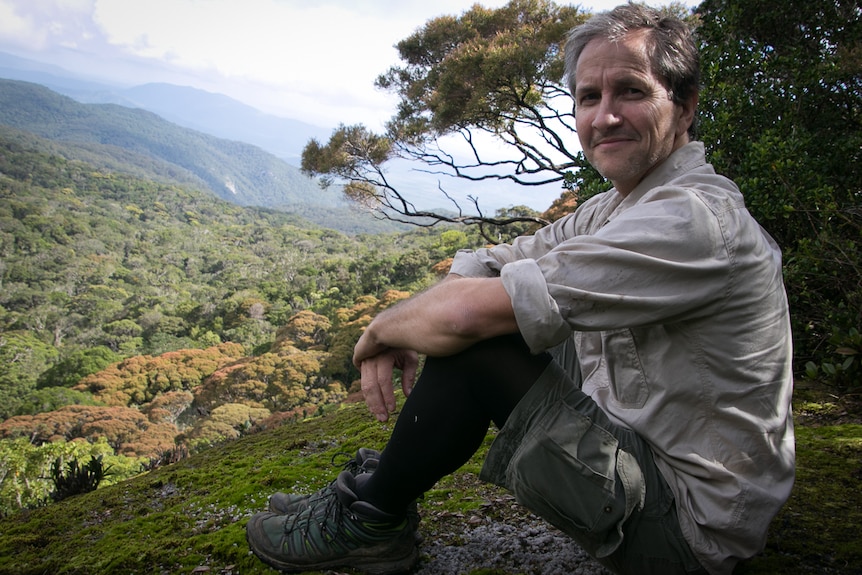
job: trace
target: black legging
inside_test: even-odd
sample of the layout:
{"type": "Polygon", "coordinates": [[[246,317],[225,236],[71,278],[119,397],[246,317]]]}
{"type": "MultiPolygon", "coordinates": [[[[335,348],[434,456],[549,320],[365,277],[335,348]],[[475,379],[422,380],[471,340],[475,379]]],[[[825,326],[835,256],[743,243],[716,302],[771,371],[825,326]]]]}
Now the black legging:
{"type": "Polygon", "coordinates": [[[501,428],[511,412],[552,360],[549,354],[532,355],[519,334],[486,340],[456,355],[427,359],[421,374],[399,417],[376,470],[362,488],[362,498],[388,513],[402,513],[409,503],[431,488],[441,478],[455,471],[470,459],[484,439],[491,421],[501,428]]]}

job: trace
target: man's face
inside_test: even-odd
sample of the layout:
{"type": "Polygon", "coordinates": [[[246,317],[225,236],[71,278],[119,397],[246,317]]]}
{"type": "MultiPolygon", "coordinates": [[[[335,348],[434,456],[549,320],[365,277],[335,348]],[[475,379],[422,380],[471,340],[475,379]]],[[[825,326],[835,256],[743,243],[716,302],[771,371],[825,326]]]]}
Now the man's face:
{"type": "Polygon", "coordinates": [[[587,159],[602,175],[610,180],[621,194],[626,195],[650,172],[674,151],[688,142],[687,130],[693,118],[694,104],[677,105],[672,102],[667,89],[651,70],[644,44],[645,32],[634,32],[615,43],[596,38],[587,44],[579,57],[576,75],[575,102],[576,126],[581,145],[587,159]]]}

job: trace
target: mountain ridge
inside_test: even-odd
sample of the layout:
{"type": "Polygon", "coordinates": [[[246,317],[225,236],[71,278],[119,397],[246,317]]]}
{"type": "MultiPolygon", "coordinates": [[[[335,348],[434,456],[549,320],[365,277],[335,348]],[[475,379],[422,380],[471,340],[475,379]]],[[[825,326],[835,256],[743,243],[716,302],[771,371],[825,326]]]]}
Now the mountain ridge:
{"type": "Polygon", "coordinates": [[[190,87],[164,83],[146,83],[118,92],[132,104],[153,112],[174,123],[223,138],[248,142],[270,152],[294,165],[299,165],[302,148],[312,138],[322,140],[329,139],[329,130],[296,120],[274,116],[237,101],[225,95],[190,87]]]}
{"type": "Polygon", "coordinates": [[[154,160],[174,166],[182,175],[184,183],[197,180],[219,197],[240,205],[265,207],[289,211],[294,204],[336,208],[346,203],[335,190],[322,190],[314,180],[304,175],[295,167],[254,145],[220,138],[174,124],[152,112],[111,104],[83,104],[41,85],[22,81],[0,79],[0,123],[47,139],[97,148],[121,148],[130,152],[129,162],[147,171],[146,164],[154,160]]]}
{"type": "Polygon", "coordinates": [[[272,115],[225,95],[192,87],[160,82],[150,82],[129,86],[99,82],[83,78],[58,66],[24,58],[0,51],[0,78],[36,83],[84,104],[116,104],[126,107],[148,110],[175,124],[221,138],[243,141],[261,148],[298,167],[301,150],[310,139],[327,139],[331,130],[295,119],[272,115]]]}

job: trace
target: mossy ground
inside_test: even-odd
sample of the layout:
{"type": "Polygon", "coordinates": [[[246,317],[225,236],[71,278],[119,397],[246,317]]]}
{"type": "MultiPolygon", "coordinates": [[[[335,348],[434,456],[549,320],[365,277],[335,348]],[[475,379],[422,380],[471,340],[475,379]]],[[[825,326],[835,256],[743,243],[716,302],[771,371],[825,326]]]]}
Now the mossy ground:
{"type": "MultiPolygon", "coordinates": [[[[378,425],[361,404],[351,404],[325,416],[260,432],[209,450],[125,482],[6,518],[0,525],[0,575],[84,574],[169,574],[203,572],[229,575],[275,573],[250,554],[245,540],[245,521],[251,514],[265,508],[268,495],[277,490],[311,492],[331,480],[344,460],[339,454],[352,454],[361,446],[383,447],[391,431],[391,424],[378,425]]],[[[739,575],[763,575],[804,573],[862,574],[862,427],[856,418],[848,417],[840,403],[827,402],[800,392],[797,404],[797,482],[790,500],[773,523],[765,553],[738,567],[739,575]]],[[[463,470],[439,482],[420,505],[425,537],[446,537],[453,545],[478,515],[493,513],[504,519],[513,507],[506,494],[475,479],[490,438],[463,470]]],[[[483,573],[479,564],[473,575],[483,573]]]]}

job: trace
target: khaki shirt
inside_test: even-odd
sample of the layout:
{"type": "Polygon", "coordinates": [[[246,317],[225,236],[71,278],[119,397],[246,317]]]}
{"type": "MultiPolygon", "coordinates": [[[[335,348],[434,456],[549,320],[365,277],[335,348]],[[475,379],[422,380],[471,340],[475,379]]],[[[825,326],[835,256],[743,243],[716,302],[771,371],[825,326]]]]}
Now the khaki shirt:
{"type": "Polygon", "coordinates": [[[675,495],[682,531],[701,563],[712,573],[730,573],[735,563],[760,551],[765,543],[768,525],[790,493],[794,478],[795,446],[791,414],[792,354],[788,307],[782,278],[780,249],[748,212],[738,188],[706,163],[702,142],[693,142],[676,151],[624,198],[613,189],[584,202],[575,212],[534,234],[494,248],[458,252],[451,273],[475,277],[500,276],[511,299],[520,331],[534,353],[546,350],[573,334],[583,379],[583,388],[613,420],[638,432],[652,447],[657,465],[675,495]]]}

